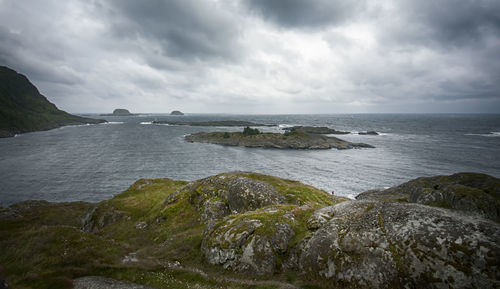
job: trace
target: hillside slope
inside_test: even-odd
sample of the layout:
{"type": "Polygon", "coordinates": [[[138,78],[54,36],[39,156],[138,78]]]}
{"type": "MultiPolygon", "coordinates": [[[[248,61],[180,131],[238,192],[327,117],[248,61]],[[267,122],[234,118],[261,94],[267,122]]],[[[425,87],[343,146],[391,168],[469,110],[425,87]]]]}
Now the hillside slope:
{"type": "Polygon", "coordinates": [[[66,125],[93,124],[105,122],[105,120],[86,118],[75,116],[58,109],[53,103],[49,102],[25,76],[11,69],[4,66],[0,66],[0,137],[10,137],[20,133],[51,129],[66,125]]]}

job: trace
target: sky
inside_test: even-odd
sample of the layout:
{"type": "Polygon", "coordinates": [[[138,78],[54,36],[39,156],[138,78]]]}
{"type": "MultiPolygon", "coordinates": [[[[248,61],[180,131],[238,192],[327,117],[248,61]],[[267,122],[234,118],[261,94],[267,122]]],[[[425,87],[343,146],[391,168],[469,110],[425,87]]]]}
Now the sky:
{"type": "Polygon", "coordinates": [[[27,76],[48,99],[60,108],[73,113],[93,113],[110,112],[116,108],[126,108],[133,112],[167,113],[173,110],[193,113],[283,114],[294,113],[500,113],[500,1],[496,0],[261,0],[140,0],[0,0],[0,65],[7,66],[27,76]]]}

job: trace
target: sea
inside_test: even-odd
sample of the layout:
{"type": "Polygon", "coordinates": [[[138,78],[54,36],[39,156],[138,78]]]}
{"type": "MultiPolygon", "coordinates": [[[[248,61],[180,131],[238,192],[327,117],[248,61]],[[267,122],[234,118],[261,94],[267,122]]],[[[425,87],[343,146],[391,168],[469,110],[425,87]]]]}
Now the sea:
{"type": "Polygon", "coordinates": [[[187,114],[183,116],[172,116],[164,114],[141,114],[127,117],[90,115],[85,116],[107,119],[108,123],[95,125],[68,126],[52,130],[22,134],[12,138],[0,139],[0,205],[5,206],[24,200],[45,200],[53,202],[80,201],[96,202],[110,198],[126,189],[140,178],[171,178],[191,181],[229,171],[247,171],[261,173],[299,181],[339,195],[353,198],[361,192],[371,189],[382,189],[397,185],[418,177],[453,174],[459,172],[478,172],[500,177],[500,114],[342,114],[320,115],[241,115],[219,114],[187,114]],[[352,142],[361,142],[373,145],[373,149],[366,148],[343,150],[289,150],[235,147],[186,142],[183,136],[200,131],[241,131],[242,127],[199,127],[151,124],[155,120],[179,121],[241,120],[274,125],[259,129],[271,132],[283,132],[283,128],[298,125],[325,126],[352,133],[336,136],[352,142]],[[376,131],[380,135],[358,135],[362,131],[376,131]]]}

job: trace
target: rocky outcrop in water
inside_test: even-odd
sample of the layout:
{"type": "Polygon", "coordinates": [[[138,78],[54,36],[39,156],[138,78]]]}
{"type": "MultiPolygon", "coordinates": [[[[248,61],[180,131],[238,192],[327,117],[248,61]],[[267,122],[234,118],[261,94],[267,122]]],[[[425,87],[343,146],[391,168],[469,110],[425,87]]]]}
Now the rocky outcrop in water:
{"type": "Polygon", "coordinates": [[[373,131],[368,131],[366,132],[360,132],[357,134],[362,135],[379,135],[377,132],[373,131]]]}
{"type": "Polygon", "coordinates": [[[170,115],[174,115],[181,116],[185,114],[180,111],[176,110],[172,111],[170,114],[170,115]]]}
{"type": "Polygon", "coordinates": [[[264,124],[245,121],[229,120],[223,120],[221,121],[199,121],[201,122],[193,121],[154,121],[151,123],[158,124],[179,125],[192,126],[196,126],[219,127],[245,127],[249,126],[254,127],[259,126],[257,127],[266,126],[274,126],[272,125],[268,125],[264,124]]]}
{"type": "Polygon", "coordinates": [[[338,138],[306,133],[302,131],[296,131],[290,134],[270,133],[262,133],[251,135],[247,135],[237,132],[230,133],[226,132],[200,132],[186,136],[185,139],[189,142],[195,142],[217,144],[231,146],[256,147],[283,149],[329,149],[333,148],[340,149],[363,148],[373,148],[373,146],[362,143],[352,143],[338,138]]]}
{"type": "Polygon", "coordinates": [[[137,114],[130,113],[130,111],[126,109],[116,109],[110,114],[101,114],[101,116],[133,116],[137,114]]]}
{"type": "Polygon", "coordinates": [[[291,131],[298,130],[303,131],[307,133],[314,134],[349,134],[350,132],[343,131],[339,131],[328,127],[320,126],[322,127],[308,126],[295,126],[288,128],[284,128],[285,131],[291,131]]]}

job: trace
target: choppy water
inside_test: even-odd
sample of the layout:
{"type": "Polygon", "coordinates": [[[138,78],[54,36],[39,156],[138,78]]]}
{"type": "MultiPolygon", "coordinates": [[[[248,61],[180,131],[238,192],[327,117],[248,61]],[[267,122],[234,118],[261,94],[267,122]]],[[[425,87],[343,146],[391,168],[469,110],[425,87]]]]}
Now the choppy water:
{"type": "MultiPolygon", "coordinates": [[[[329,191],[334,190],[338,195],[352,196],[367,189],[380,188],[396,185],[416,177],[468,171],[481,172],[500,177],[500,115],[414,115],[365,114],[361,115],[188,115],[184,116],[152,115],[143,115],[131,117],[105,117],[110,124],[66,127],[49,131],[24,134],[14,138],[0,139],[0,204],[5,205],[28,199],[43,199],[51,201],[99,201],[110,197],[125,189],[139,178],[167,177],[177,179],[192,180],[224,172],[236,170],[253,171],[298,180],[329,191]],[[157,125],[149,124],[153,120],[168,120],[172,119],[185,121],[228,120],[243,120],[284,125],[314,125],[329,126],[339,130],[356,131],[374,130],[382,134],[378,136],[343,135],[339,137],[351,141],[373,144],[376,149],[330,150],[285,150],[230,147],[185,142],[182,136],[199,131],[223,130],[232,131],[242,128],[212,128],[157,125]]],[[[279,131],[279,127],[271,127],[264,130],[279,131]]]]}

